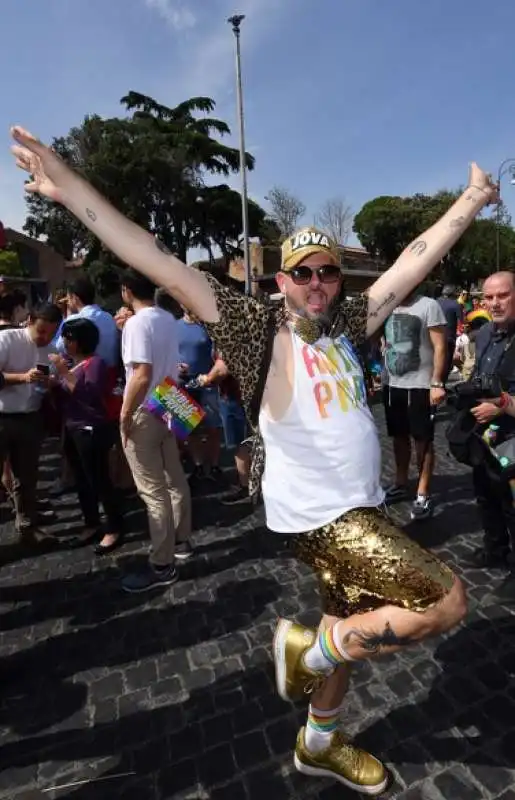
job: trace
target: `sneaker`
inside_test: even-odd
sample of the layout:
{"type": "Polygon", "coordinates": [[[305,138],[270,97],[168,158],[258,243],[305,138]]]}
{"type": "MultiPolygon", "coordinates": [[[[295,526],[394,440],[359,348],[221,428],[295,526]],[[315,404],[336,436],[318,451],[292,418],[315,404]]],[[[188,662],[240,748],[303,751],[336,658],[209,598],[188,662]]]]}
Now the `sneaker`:
{"type": "Polygon", "coordinates": [[[428,497],[420,494],[413,503],[410,515],[412,521],[413,520],[420,521],[428,519],[433,516],[434,508],[431,499],[428,497]]]}
{"type": "Polygon", "coordinates": [[[225,497],[221,499],[221,503],[228,506],[231,505],[235,505],[244,503],[249,502],[250,498],[249,494],[248,487],[239,486],[230,493],[225,497]]]}
{"type": "Polygon", "coordinates": [[[303,774],[316,777],[326,777],[334,779],[350,789],[369,796],[375,796],[384,792],[389,782],[388,772],[383,764],[371,754],[351,744],[339,730],[332,734],[330,745],[321,751],[314,753],[307,750],[305,743],[305,731],[303,727],[299,732],[295,749],[294,762],[296,769],[303,774]]]}
{"type": "Polygon", "coordinates": [[[157,587],[165,587],[174,584],[178,579],[178,574],[174,566],[159,567],[155,567],[149,563],[141,572],[129,574],[122,580],[122,587],[124,591],[131,593],[141,593],[157,587]]]}
{"type": "Polygon", "coordinates": [[[409,498],[408,488],[405,486],[397,485],[393,485],[386,488],[385,493],[385,502],[387,505],[392,504],[403,502],[409,498]]]}
{"type": "Polygon", "coordinates": [[[194,551],[189,541],[184,541],[176,544],[175,549],[175,558],[180,561],[185,561],[192,557],[194,553],[194,551]]]}
{"type": "Polygon", "coordinates": [[[278,693],[284,701],[294,701],[299,700],[312,692],[321,685],[327,676],[325,673],[317,672],[310,669],[304,664],[304,657],[307,651],[315,644],[317,632],[285,619],[279,619],[273,641],[273,656],[275,664],[276,684],[278,693]]]}

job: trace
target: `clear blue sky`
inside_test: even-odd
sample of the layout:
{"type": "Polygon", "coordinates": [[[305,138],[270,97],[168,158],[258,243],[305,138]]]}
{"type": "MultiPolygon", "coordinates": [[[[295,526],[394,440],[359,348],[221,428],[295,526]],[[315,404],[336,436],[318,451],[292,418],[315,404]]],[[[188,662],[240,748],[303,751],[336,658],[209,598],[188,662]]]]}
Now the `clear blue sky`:
{"type": "MultiPolygon", "coordinates": [[[[246,14],[242,35],[247,145],[258,161],[249,179],[250,194],[262,203],[270,186],[278,183],[301,196],[308,208],[308,221],[327,197],[343,195],[356,212],[366,201],[380,194],[407,194],[457,186],[466,180],[468,161],[475,160],[494,173],[502,159],[515,156],[515,2],[511,0],[428,0],[149,0],[2,0],[0,64],[3,97],[0,109],[0,221],[19,229],[24,222],[23,177],[10,163],[8,127],[19,122],[45,140],[64,134],[90,112],[108,116],[122,112],[118,100],[130,89],[154,96],[158,101],[172,105],[195,94],[212,96],[217,101],[217,113],[235,129],[234,39],[225,19],[236,10],[246,14]]],[[[503,196],[515,220],[515,189],[505,182],[503,196]]]]}

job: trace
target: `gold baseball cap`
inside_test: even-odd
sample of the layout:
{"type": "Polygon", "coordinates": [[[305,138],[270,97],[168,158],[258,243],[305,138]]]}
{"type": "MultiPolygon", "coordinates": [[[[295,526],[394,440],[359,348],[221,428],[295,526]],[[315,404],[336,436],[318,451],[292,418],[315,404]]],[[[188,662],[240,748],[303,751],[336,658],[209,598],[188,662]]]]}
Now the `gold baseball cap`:
{"type": "Polygon", "coordinates": [[[298,231],[283,242],[281,250],[281,270],[286,271],[293,269],[306,258],[312,254],[321,253],[326,254],[329,259],[337,265],[341,265],[341,259],[339,249],[335,241],[322,231],[314,227],[307,227],[298,231]]]}

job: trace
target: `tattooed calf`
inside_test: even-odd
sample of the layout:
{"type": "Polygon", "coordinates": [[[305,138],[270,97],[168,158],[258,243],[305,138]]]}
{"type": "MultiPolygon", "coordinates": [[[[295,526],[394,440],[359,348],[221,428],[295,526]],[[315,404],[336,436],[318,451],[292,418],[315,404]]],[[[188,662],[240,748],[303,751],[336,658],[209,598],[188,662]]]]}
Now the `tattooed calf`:
{"type": "Polygon", "coordinates": [[[372,654],[376,654],[380,652],[382,648],[391,647],[405,647],[414,643],[410,637],[398,636],[387,621],[385,627],[382,633],[360,630],[356,628],[351,629],[342,639],[342,644],[347,645],[353,643],[357,643],[363,650],[372,654]]]}

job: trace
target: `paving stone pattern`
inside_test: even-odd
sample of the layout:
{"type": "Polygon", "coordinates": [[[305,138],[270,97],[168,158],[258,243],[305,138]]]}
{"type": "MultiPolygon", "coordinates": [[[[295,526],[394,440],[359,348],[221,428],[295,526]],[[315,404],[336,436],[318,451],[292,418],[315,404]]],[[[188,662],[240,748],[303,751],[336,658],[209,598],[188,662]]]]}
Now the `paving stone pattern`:
{"type": "MultiPolygon", "coordinates": [[[[129,540],[117,554],[99,561],[88,548],[23,558],[14,542],[12,523],[3,525],[0,552],[0,676],[0,797],[15,800],[172,800],[269,800],[290,798],[349,799],[357,796],[334,782],[304,778],[292,768],[292,750],[299,725],[305,721],[306,708],[287,705],[275,695],[271,662],[271,641],[275,618],[281,614],[314,625],[319,617],[315,583],[309,571],[292,560],[278,538],[264,529],[262,511],[224,508],[213,495],[195,498],[195,558],[181,569],[182,580],[164,593],[140,596],[122,594],[118,580],[128,566],[144,559],[147,541],[141,507],[132,500],[129,540]]],[[[358,742],[384,759],[394,774],[389,796],[406,800],[515,800],[515,687],[511,680],[515,667],[515,618],[488,595],[503,576],[498,572],[464,571],[472,606],[467,624],[454,635],[357,668],[346,705],[346,728],[358,742]]],[[[448,459],[440,425],[435,490],[439,504],[435,519],[408,530],[456,567],[480,540],[467,472],[448,459]]],[[[63,534],[79,522],[75,498],[70,494],[56,504],[63,534]]],[[[55,475],[58,457],[49,452],[42,465],[42,480],[47,481],[55,475]]],[[[387,479],[391,466],[391,449],[383,434],[387,479]]],[[[405,522],[409,507],[401,506],[396,512],[405,522]]],[[[382,412],[376,414],[382,431],[382,412]]]]}

